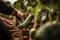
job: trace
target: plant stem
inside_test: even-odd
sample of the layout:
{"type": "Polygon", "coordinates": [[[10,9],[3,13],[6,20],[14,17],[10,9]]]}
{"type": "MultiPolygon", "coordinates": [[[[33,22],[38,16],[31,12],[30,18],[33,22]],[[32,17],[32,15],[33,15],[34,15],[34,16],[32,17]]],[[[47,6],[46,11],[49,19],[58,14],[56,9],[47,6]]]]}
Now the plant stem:
{"type": "Polygon", "coordinates": [[[35,10],[34,21],[34,28],[36,28],[37,24],[37,17],[38,17],[37,6],[35,10]]]}
{"type": "Polygon", "coordinates": [[[52,22],[51,13],[49,9],[49,18],[50,22],[52,22]]]}
{"type": "Polygon", "coordinates": [[[40,5],[39,0],[37,0],[38,2],[38,4],[36,8],[35,9],[34,14],[35,12],[34,19],[34,24],[33,28],[35,29],[37,25],[37,21],[38,15],[39,5],[39,3],[40,5]]]}

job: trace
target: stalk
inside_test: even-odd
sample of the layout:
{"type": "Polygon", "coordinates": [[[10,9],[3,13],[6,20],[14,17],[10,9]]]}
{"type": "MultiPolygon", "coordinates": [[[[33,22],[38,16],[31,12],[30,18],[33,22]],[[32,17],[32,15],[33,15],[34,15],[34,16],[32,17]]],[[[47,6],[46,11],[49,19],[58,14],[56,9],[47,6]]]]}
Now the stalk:
{"type": "Polygon", "coordinates": [[[36,28],[37,24],[37,16],[38,18],[37,7],[35,10],[34,21],[34,28],[36,28]]]}
{"type": "Polygon", "coordinates": [[[38,5],[37,6],[34,10],[34,15],[35,13],[34,18],[34,24],[33,28],[35,29],[37,25],[37,20],[38,16],[39,4],[40,6],[39,0],[36,1],[38,1],[38,5]]]}
{"type": "Polygon", "coordinates": [[[50,8],[49,11],[49,21],[52,22],[51,13],[50,9],[51,10],[50,8]]]}

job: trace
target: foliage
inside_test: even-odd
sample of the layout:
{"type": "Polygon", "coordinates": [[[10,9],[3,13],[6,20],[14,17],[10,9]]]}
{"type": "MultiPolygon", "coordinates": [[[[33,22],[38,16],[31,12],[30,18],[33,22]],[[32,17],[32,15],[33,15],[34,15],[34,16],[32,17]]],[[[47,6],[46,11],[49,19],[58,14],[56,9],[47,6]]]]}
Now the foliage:
{"type": "MultiPolygon", "coordinates": [[[[30,30],[31,31],[30,33],[32,33],[30,34],[33,37],[34,33],[35,33],[35,30],[37,25],[37,21],[39,16],[43,16],[40,14],[38,12],[40,11],[41,12],[41,10],[43,10],[43,9],[48,9],[48,18],[50,22],[52,22],[52,18],[51,15],[54,13],[54,11],[51,11],[51,8],[52,10],[57,10],[58,11],[58,19],[57,20],[58,20],[58,23],[60,21],[60,0],[19,0],[15,2],[14,6],[17,9],[26,13],[31,14],[34,16],[34,26],[33,26],[33,30],[30,30]]],[[[21,23],[18,27],[24,27],[27,26],[31,21],[32,20],[32,16],[28,16],[26,19],[23,23],[21,23]]],[[[39,20],[41,22],[41,25],[42,25],[42,20],[39,20]]],[[[44,36],[42,32],[39,36],[42,34],[44,36]]],[[[40,18],[39,18],[40,19],[40,18]]],[[[18,25],[18,24],[17,25],[18,25]]],[[[59,26],[60,26],[60,25],[59,26]]],[[[45,31],[45,30],[44,30],[45,31]]],[[[43,31],[42,31],[43,32],[43,31]]],[[[39,38],[39,37],[38,38],[39,38]]]]}

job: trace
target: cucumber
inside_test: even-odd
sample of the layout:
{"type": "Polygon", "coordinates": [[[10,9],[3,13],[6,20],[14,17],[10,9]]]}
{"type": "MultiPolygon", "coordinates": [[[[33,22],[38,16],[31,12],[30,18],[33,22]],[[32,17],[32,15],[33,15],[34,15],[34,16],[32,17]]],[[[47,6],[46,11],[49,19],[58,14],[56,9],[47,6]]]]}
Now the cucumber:
{"type": "Polygon", "coordinates": [[[26,26],[30,24],[33,18],[33,15],[31,14],[29,14],[25,21],[19,25],[18,24],[18,28],[26,27],[26,26]]]}

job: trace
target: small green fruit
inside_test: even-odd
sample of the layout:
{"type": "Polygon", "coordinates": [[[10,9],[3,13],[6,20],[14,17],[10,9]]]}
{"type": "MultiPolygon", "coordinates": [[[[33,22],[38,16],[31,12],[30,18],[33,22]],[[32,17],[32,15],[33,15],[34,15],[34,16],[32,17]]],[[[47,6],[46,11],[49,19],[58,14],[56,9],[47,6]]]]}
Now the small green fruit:
{"type": "Polygon", "coordinates": [[[33,39],[36,32],[36,29],[32,28],[30,31],[30,35],[33,39]]]}

